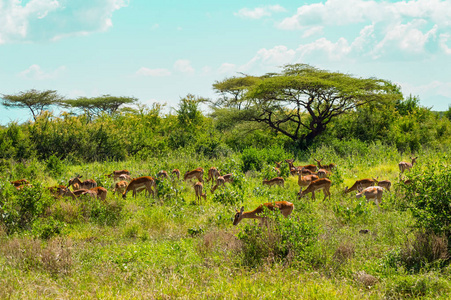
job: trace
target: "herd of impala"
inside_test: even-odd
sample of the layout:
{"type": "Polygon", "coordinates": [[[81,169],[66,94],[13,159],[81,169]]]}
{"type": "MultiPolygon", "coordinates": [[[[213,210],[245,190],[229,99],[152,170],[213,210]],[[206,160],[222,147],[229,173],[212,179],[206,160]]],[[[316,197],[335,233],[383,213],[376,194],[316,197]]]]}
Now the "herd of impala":
{"type": "MultiPolygon", "coordinates": [[[[318,165],[313,164],[295,167],[293,158],[284,161],[288,164],[291,176],[297,175],[300,188],[298,195],[299,199],[312,192],[312,199],[315,200],[315,192],[323,191],[324,195],[323,201],[330,196],[331,181],[328,177],[337,165],[333,164],[322,165],[320,160],[314,159],[318,165]]],[[[156,191],[156,179],[150,176],[131,178],[129,170],[118,170],[106,175],[116,181],[113,192],[123,193],[121,197],[125,198],[131,190],[134,198],[138,192],[145,191],[154,196],[156,191]]],[[[68,186],[61,185],[47,188],[56,196],[66,196],[74,198],[83,195],[88,195],[105,201],[108,190],[103,187],[98,187],[96,181],[91,179],[80,181],[82,176],[78,175],[68,181],[68,186]],[[73,186],[73,192],[68,188],[73,186]]],[[[346,187],[344,194],[357,190],[356,199],[365,196],[367,201],[372,200],[379,206],[384,190],[390,191],[391,185],[390,180],[380,180],[376,177],[357,180],[350,188],[346,187]]],[[[278,210],[287,218],[294,209],[293,203],[286,201],[278,201],[263,204],[251,211],[245,212],[243,207],[237,210],[232,225],[236,225],[245,218],[264,220],[261,216],[264,206],[270,210],[278,210]]],[[[183,181],[198,180],[193,186],[196,198],[200,205],[201,198],[207,199],[204,190],[204,169],[200,167],[186,172],[183,177],[183,181]]],[[[214,193],[217,188],[233,181],[233,174],[220,175],[218,168],[212,167],[208,170],[207,182],[211,182],[211,193],[214,193]]],[[[416,162],[417,157],[411,157],[411,162],[402,161],[398,164],[401,176],[405,171],[409,171],[416,162]]],[[[276,177],[269,180],[265,179],[261,184],[271,186],[276,185],[284,187],[284,177],[276,177]]],[[[22,179],[11,182],[17,190],[31,186],[27,179],[22,179]]],[[[163,170],[158,172],[156,177],[162,180],[170,178],[169,173],[163,170]]],[[[173,178],[180,180],[180,170],[174,169],[171,173],[173,178]]],[[[280,167],[282,162],[275,162],[276,166],[274,170],[280,175],[280,167]]],[[[409,180],[403,182],[409,184],[409,180]]]]}

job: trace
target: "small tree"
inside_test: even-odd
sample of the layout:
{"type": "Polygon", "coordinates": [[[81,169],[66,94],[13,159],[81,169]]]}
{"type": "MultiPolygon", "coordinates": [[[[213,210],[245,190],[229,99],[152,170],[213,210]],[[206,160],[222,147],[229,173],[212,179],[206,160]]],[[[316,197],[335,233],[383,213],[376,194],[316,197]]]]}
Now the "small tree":
{"type": "Polygon", "coordinates": [[[6,108],[28,108],[31,112],[34,120],[52,105],[57,105],[62,101],[62,97],[57,94],[56,91],[50,90],[43,91],[41,92],[33,89],[25,92],[21,92],[17,95],[2,95],[3,100],[2,103],[6,108]]]}
{"type": "Polygon", "coordinates": [[[104,113],[111,115],[117,112],[120,107],[125,104],[135,104],[138,100],[133,97],[119,97],[108,95],[102,95],[104,96],[90,98],[84,97],[79,97],[78,99],[74,99],[62,101],[62,106],[70,108],[75,108],[83,110],[86,115],[90,119],[94,116],[98,116],[104,113]]]}
{"type": "Polygon", "coordinates": [[[281,73],[272,73],[257,77],[253,76],[233,77],[214,84],[214,89],[221,94],[221,98],[216,102],[216,113],[221,113],[220,108],[228,108],[228,112],[233,112],[236,121],[248,121],[263,124],[272,130],[288,137],[294,142],[305,146],[325,131],[327,126],[338,116],[354,110],[360,106],[373,102],[393,101],[402,97],[398,87],[385,80],[373,78],[364,79],[351,76],[346,74],[321,70],[302,64],[286,65],[281,73]]]}

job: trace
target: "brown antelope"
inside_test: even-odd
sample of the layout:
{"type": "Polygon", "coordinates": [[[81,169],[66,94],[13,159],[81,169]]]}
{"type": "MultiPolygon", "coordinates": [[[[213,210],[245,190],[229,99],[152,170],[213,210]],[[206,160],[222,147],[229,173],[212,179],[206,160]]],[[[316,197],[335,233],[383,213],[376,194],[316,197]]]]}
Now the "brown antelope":
{"type": "Polygon", "coordinates": [[[336,165],[332,163],[331,163],[327,165],[321,165],[322,158],[321,160],[314,159],[317,163],[319,169],[323,169],[330,172],[335,168],[336,168],[336,165]]]}
{"type": "Polygon", "coordinates": [[[126,181],[120,181],[116,183],[115,186],[113,190],[113,194],[115,194],[117,192],[122,194],[126,189],[128,185],[128,182],[126,181]]]}
{"type": "Polygon", "coordinates": [[[303,187],[308,187],[312,181],[318,180],[320,178],[316,175],[311,175],[303,176],[301,171],[298,176],[298,184],[300,187],[300,192],[301,192],[303,187]]]}
{"type": "Polygon", "coordinates": [[[75,190],[76,189],[88,189],[96,187],[97,185],[96,181],[92,180],[94,179],[89,179],[82,182],[79,179],[83,177],[81,175],[77,175],[77,176],[69,180],[67,187],[68,189],[72,184],[75,190]]]}
{"type": "Polygon", "coordinates": [[[233,174],[231,173],[227,174],[226,174],[222,176],[224,179],[225,183],[233,183],[234,179],[233,178],[233,174]]]}
{"type": "Polygon", "coordinates": [[[360,192],[356,194],[356,198],[361,198],[363,194],[366,198],[368,203],[369,200],[373,200],[378,207],[380,202],[381,203],[382,196],[383,194],[384,188],[380,186],[371,186],[364,189],[363,188],[361,185],[358,190],[360,192]]]}
{"type": "Polygon", "coordinates": [[[400,171],[400,175],[406,171],[410,171],[410,170],[416,162],[416,159],[419,157],[410,157],[412,161],[411,162],[411,163],[403,161],[398,164],[400,171]]]}
{"type": "Polygon", "coordinates": [[[54,197],[67,196],[72,197],[74,200],[75,196],[66,186],[62,185],[59,185],[50,187],[47,188],[54,197]]]}
{"type": "Polygon", "coordinates": [[[18,186],[29,184],[29,181],[25,179],[21,179],[14,181],[10,181],[11,184],[15,187],[20,187],[18,186]]]}
{"type": "Polygon", "coordinates": [[[324,169],[319,169],[316,173],[316,175],[320,178],[328,178],[330,176],[330,172],[324,169]]]}
{"type": "Polygon", "coordinates": [[[252,211],[244,212],[244,205],[239,212],[237,209],[233,222],[233,225],[237,225],[242,219],[246,218],[255,219],[259,219],[263,224],[264,217],[259,216],[264,210],[264,206],[270,210],[273,211],[277,209],[282,213],[284,217],[288,217],[292,212],[295,206],[291,203],[286,201],[280,201],[273,203],[265,203],[261,205],[252,211]]]}
{"type": "Polygon", "coordinates": [[[120,174],[122,175],[119,175],[118,179],[121,181],[131,181],[132,179],[130,175],[124,174],[120,174]]]}
{"type": "Polygon", "coordinates": [[[93,197],[98,197],[96,198],[103,200],[101,201],[106,201],[107,191],[105,188],[101,187],[95,187],[90,189],[89,189],[82,193],[80,194],[83,195],[88,194],[93,197]]]}
{"type": "Polygon", "coordinates": [[[323,201],[325,200],[328,195],[330,201],[330,192],[331,180],[330,180],[326,178],[322,178],[311,182],[308,186],[303,192],[301,188],[301,190],[298,194],[299,199],[303,197],[308,193],[312,193],[312,200],[315,200],[315,191],[318,191],[323,190],[324,196],[323,201]]]}
{"type": "Polygon", "coordinates": [[[195,169],[191,171],[187,171],[184,176],[184,181],[190,180],[197,177],[198,181],[203,182],[203,177],[204,169],[200,167],[200,168],[195,169]]]}
{"type": "Polygon", "coordinates": [[[390,180],[385,180],[379,181],[377,176],[376,178],[372,177],[372,178],[377,186],[383,187],[384,188],[388,191],[390,191],[391,186],[392,184],[390,180]]]}
{"type": "Polygon", "coordinates": [[[284,187],[284,179],[281,177],[276,177],[269,180],[265,179],[262,182],[263,185],[267,185],[272,186],[276,185],[284,187]]]}
{"type": "Polygon", "coordinates": [[[284,160],[289,164],[290,170],[290,172],[293,176],[297,174],[303,168],[304,168],[311,171],[312,172],[316,172],[317,168],[316,165],[311,164],[303,166],[299,166],[297,167],[293,166],[294,159],[290,159],[288,160],[284,160]]]}
{"type": "Polygon", "coordinates": [[[365,179],[357,180],[353,185],[351,188],[346,187],[344,193],[348,193],[352,191],[357,191],[360,186],[361,186],[364,188],[366,188],[370,186],[374,186],[375,182],[374,180],[367,178],[365,179]]]}
{"type": "Polygon", "coordinates": [[[133,191],[133,197],[136,197],[137,192],[144,190],[148,191],[149,195],[152,194],[154,198],[155,194],[155,191],[151,188],[156,186],[155,181],[152,177],[148,176],[144,176],[142,177],[134,178],[128,185],[122,195],[125,200],[126,196],[129,191],[133,191]]]}
{"type": "Polygon", "coordinates": [[[214,185],[217,178],[220,176],[220,172],[218,171],[216,167],[211,167],[208,171],[208,175],[207,182],[212,181],[212,185],[214,185]]]}
{"type": "Polygon", "coordinates": [[[180,171],[179,169],[175,169],[170,173],[174,176],[176,176],[179,181],[180,179],[180,171]]]}
{"type": "Polygon", "coordinates": [[[19,191],[25,188],[29,188],[34,186],[30,184],[22,184],[24,185],[14,186],[17,191],[19,191]]]}
{"type": "Polygon", "coordinates": [[[115,180],[119,179],[120,175],[126,175],[130,176],[130,171],[123,169],[125,170],[117,170],[112,172],[112,173],[104,175],[110,178],[113,177],[113,180],[115,180]]]}
{"type": "Polygon", "coordinates": [[[167,172],[163,170],[161,170],[157,173],[156,177],[159,178],[163,179],[168,178],[169,178],[169,176],[167,172]]]}
{"type": "Polygon", "coordinates": [[[216,184],[211,189],[211,193],[215,193],[214,192],[219,186],[223,186],[224,188],[225,184],[225,180],[223,176],[219,176],[216,180],[216,184]]]}
{"type": "Polygon", "coordinates": [[[283,162],[275,162],[276,166],[275,168],[274,166],[274,169],[279,176],[281,172],[280,170],[281,164],[283,162]]]}
{"type": "Polygon", "coordinates": [[[200,206],[201,202],[201,196],[206,202],[206,193],[203,193],[203,184],[200,182],[198,182],[194,184],[194,188],[196,197],[196,200],[198,200],[200,206]]]}

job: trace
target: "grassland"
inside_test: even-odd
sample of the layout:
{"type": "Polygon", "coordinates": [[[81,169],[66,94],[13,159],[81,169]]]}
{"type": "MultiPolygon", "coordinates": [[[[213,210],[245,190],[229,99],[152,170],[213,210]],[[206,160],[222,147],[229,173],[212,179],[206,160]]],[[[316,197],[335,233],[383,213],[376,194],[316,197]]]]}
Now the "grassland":
{"type": "MultiPolygon", "coordinates": [[[[444,265],[426,265],[415,271],[410,270],[399,258],[416,242],[415,222],[409,210],[403,209],[403,195],[398,182],[398,162],[409,158],[388,146],[378,144],[370,146],[364,153],[350,153],[338,155],[327,147],[319,149],[304,161],[296,161],[295,165],[314,163],[313,158],[323,157],[325,162],[334,162],[339,166],[331,178],[333,182],[331,200],[322,201],[322,194],[314,202],[310,197],[297,199],[297,177],[286,176],[285,188],[262,186],[261,180],[273,170],[269,164],[259,171],[242,172],[240,154],[233,154],[219,159],[211,160],[193,155],[174,154],[164,158],[149,158],[143,161],[112,162],[64,165],[53,176],[43,164],[36,161],[10,165],[12,176],[30,176],[33,184],[41,183],[43,187],[64,183],[76,174],[82,174],[84,178],[92,178],[111,191],[112,180],[102,176],[114,170],[129,169],[134,176],[155,174],[162,169],[169,171],[177,167],[183,172],[200,166],[207,170],[211,166],[216,166],[224,173],[231,172],[236,174],[237,181],[212,195],[207,190],[207,202],[196,205],[192,185],[176,180],[159,182],[159,197],[154,199],[141,193],[136,198],[108,195],[106,203],[90,199],[53,199],[40,218],[27,228],[8,235],[5,225],[0,232],[0,299],[7,299],[278,299],[351,299],[448,298],[451,291],[451,267],[444,265]],[[269,257],[259,264],[250,266],[246,262],[240,232],[258,227],[254,220],[244,220],[235,228],[230,219],[241,204],[249,211],[264,202],[284,200],[294,203],[295,209],[290,218],[314,225],[317,231],[314,240],[299,259],[269,257]],[[353,184],[356,179],[376,177],[394,182],[393,190],[384,194],[381,208],[349,194],[343,195],[344,188],[353,184]],[[49,217],[58,225],[58,231],[43,238],[42,232],[49,217]]],[[[420,157],[415,168],[424,169],[433,164],[449,161],[450,153],[425,150],[415,154],[420,157]]],[[[9,194],[11,188],[6,181],[2,181],[3,196],[9,194]]]]}

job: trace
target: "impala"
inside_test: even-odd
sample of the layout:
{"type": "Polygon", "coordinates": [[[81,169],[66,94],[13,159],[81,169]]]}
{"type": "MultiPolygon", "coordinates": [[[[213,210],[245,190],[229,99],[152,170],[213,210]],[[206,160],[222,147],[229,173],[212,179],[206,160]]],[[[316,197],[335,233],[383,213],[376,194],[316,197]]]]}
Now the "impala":
{"type": "Polygon", "coordinates": [[[319,169],[316,173],[316,175],[320,178],[328,178],[330,176],[330,172],[324,169],[319,169]]]}
{"type": "Polygon", "coordinates": [[[22,185],[30,184],[29,183],[29,181],[25,179],[21,179],[14,181],[10,181],[11,184],[13,184],[13,186],[18,187],[22,185]]]}
{"type": "Polygon", "coordinates": [[[204,169],[202,168],[198,168],[191,171],[187,171],[184,176],[184,181],[190,180],[197,177],[198,181],[203,182],[203,177],[204,169]]]}
{"type": "Polygon", "coordinates": [[[317,163],[319,169],[323,169],[330,172],[335,168],[336,168],[336,165],[332,163],[331,163],[327,165],[321,165],[321,162],[323,159],[320,160],[314,159],[317,163]]]}
{"type": "Polygon", "coordinates": [[[419,157],[410,157],[412,161],[411,162],[411,163],[403,161],[398,164],[400,171],[401,174],[405,172],[403,171],[410,171],[410,170],[416,162],[416,159],[419,157]]]}
{"type": "Polygon", "coordinates": [[[233,183],[234,179],[233,178],[233,174],[231,173],[227,174],[226,174],[222,176],[224,179],[225,183],[233,183]]]}
{"type": "Polygon", "coordinates": [[[113,194],[115,194],[117,192],[122,194],[126,189],[128,185],[128,182],[126,181],[120,181],[116,183],[115,186],[113,190],[113,194]]]}
{"type": "Polygon", "coordinates": [[[74,189],[88,189],[96,187],[97,185],[96,181],[89,179],[82,182],[79,179],[83,177],[81,175],[77,175],[77,176],[69,180],[67,187],[68,189],[72,184],[74,187],[74,189]]]}
{"type": "Polygon", "coordinates": [[[128,185],[126,189],[123,193],[123,198],[125,199],[128,192],[131,191],[133,192],[133,197],[136,197],[137,192],[144,190],[144,189],[148,191],[149,195],[151,194],[155,197],[155,193],[152,189],[153,185],[155,188],[155,181],[152,177],[148,176],[144,176],[142,177],[134,178],[128,185]]]}
{"type": "Polygon", "coordinates": [[[206,193],[203,193],[203,184],[200,182],[198,182],[194,184],[194,188],[196,197],[196,201],[197,199],[199,202],[199,206],[201,203],[201,197],[205,199],[203,200],[206,201],[206,193]]]}
{"type": "Polygon", "coordinates": [[[119,175],[118,179],[122,181],[131,181],[132,179],[130,175],[124,174],[120,174],[122,175],[119,175]]]}
{"type": "Polygon", "coordinates": [[[223,186],[224,188],[225,184],[225,180],[223,176],[219,176],[216,180],[216,185],[211,188],[211,193],[215,193],[214,192],[219,186],[223,186]]]}
{"type": "Polygon", "coordinates": [[[177,177],[178,181],[180,178],[180,170],[178,169],[174,169],[171,173],[172,175],[177,177]]]}
{"type": "Polygon", "coordinates": [[[157,174],[156,178],[157,177],[162,179],[169,178],[169,176],[167,172],[163,170],[160,170],[157,174]]]}
{"type": "Polygon", "coordinates": [[[381,203],[382,196],[383,194],[384,188],[380,186],[371,186],[364,189],[360,185],[359,189],[359,193],[356,194],[356,198],[360,198],[364,195],[366,197],[367,201],[372,200],[373,200],[378,207],[380,202],[381,203]]]}
{"type": "Polygon", "coordinates": [[[88,194],[93,197],[98,197],[96,198],[103,200],[101,201],[106,201],[107,191],[105,188],[101,187],[95,187],[90,189],[89,189],[82,193],[80,194],[83,195],[88,194]]]}
{"type": "Polygon", "coordinates": [[[252,211],[244,212],[244,205],[239,212],[237,209],[233,222],[233,225],[237,225],[242,219],[247,218],[254,219],[258,219],[262,222],[266,218],[258,216],[263,212],[265,207],[270,210],[273,211],[277,209],[281,212],[284,217],[288,217],[292,212],[295,206],[291,203],[286,201],[280,201],[273,203],[265,203],[261,205],[252,211]]]}
{"type": "Polygon", "coordinates": [[[75,198],[75,196],[66,186],[62,185],[56,185],[58,186],[49,187],[47,188],[54,197],[65,196],[69,196],[73,198],[75,198]]]}
{"type": "Polygon", "coordinates": [[[385,180],[379,181],[377,176],[375,179],[373,176],[372,180],[373,179],[376,185],[384,188],[388,191],[390,191],[391,186],[392,184],[390,180],[385,180]]]}
{"type": "Polygon", "coordinates": [[[281,172],[280,170],[281,164],[283,162],[275,162],[276,166],[275,168],[274,166],[274,169],[279,176],[281,172]]]}
{"type": "Polygon", "coordinates": [[[308,187],[312,181],[318,180],[320,178],[316,175],[312,175],[302,176],[302,171],[301,171],[298,176],[298,184],[300,187],[300,192],[302,191],[302,187],[308,187]]]}
{"type": "Polygon", "coordinates": [[[357,191],[360,186],[361,186],[364,188],[371,186],[374,186],[375,182],[374,180],[367,178],[365,179],[357,180],[353,185],[351,188],[346,187],[344,193],[348,193],[352,191],[357,191]]]}
{"type": "Polygon", "coordinates": [[[284,179],[281,177],[276,177],[269,180],[265,179],[264,179],[262,183],[264,185],[270,185],[268,186],[278,185],[284,187],[284,179]]]}
{"type": "Polygon", "coordinates": [[[290,169],[290,173],[293,175],[297,174],[300,170],[304,168],[309,170],[312,172],[316,172],[317,168],[316,165],[311,164],[303,166],[294,167],[293,165],[294,159],[288,159],[290,160],[285,160],[289,165],[290,169]]]}
{"type": "Polygon", "coordinates": [[[212,181],[212,184],[213,186],[216,180],[220,175],[220,173],[217,169],[216,167],[211,167],[208,171],[208,175],[207,182],[212,181]]]}
{"type": "Polygon", "coordinates": [[[130,171],[123,169],[125,170],[117,170],[112,172],[112,173],[104,175],[110,178],[113,177],[114,181],[115,180],[119,179],[120,175],[126,175],[130,176],[130,171]]]}
{"type": "Polygon", "coordinates": [[[325,200],[328,195],[330,201],[330,191],[329,191],[331,184],[331,180],[330,180],[326,178],[322,178],[312,181],[304,191],[301,190],[298,194],[298,198],[300,198],[304,197],[307,193],[312,193],[312,200],[315,200],[315,191],[318,191],[323,190],[324,196],[323,201],[325,200]]]}

